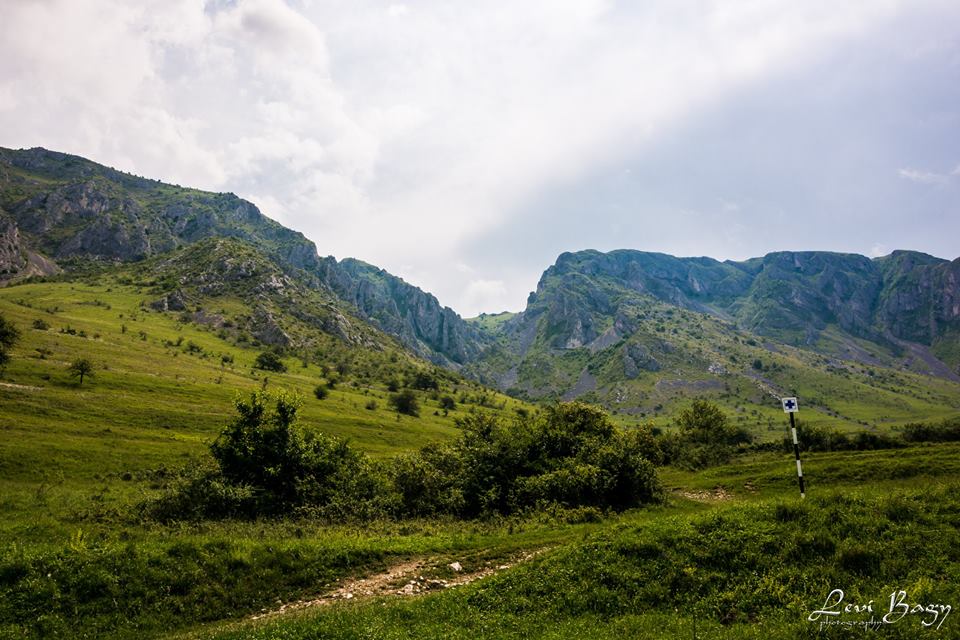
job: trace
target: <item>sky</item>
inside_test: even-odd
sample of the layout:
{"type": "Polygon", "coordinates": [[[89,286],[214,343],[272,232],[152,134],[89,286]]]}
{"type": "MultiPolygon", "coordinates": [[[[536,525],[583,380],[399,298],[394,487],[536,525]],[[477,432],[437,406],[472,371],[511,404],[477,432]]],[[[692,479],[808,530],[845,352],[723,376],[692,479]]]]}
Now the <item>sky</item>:
{"type": "Polygon", "coordinates": [[[118,169],[190,187],[236,193],[315,242],[321,255],[360,258],[431,292],[462,315],[522,309],[541,274],[564,251],[625,248],[737,260],[781,250],[831,250],[878,256],[908,248],[950,259],[960,257],[960,4],[953,0],[736,0],[651,0],[642,3],[586,0],[368,2],[364,0],[0,0],[0,147],[47,147],[84,156],[118,169]]]}

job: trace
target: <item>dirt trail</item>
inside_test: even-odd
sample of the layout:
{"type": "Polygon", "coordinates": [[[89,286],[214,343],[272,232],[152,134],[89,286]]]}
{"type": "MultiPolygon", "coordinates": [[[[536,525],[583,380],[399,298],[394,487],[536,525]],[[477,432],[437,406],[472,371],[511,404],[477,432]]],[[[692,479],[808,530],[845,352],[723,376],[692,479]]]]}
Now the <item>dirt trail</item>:
{"type": "Polygon", "coordinates": [[[37,391],[42,390],[42,387],[25,385],[18,384],[12,383],[8,383],[0,382],[0,387],[3,387],[15,389],[37,391]]]}
{"type": "Polygon", "coordinates": [[[542,548],[513,556],[505,561],[491,562],[472,570],[464,569],[457,561],[444,566],[435,558],[420,558],[396,564],[382,572],[359,578],[346,579],[338,588],[314,598],[281,604],[277,609],[267,611],[251,616],[252,621],[339,602],[389,596],[409,597],[469,584],[529,560],[547,550],[542,548]],[[448,579],[427,577],[442,568],[446,573],[453,572],[453,576],[448,579]]]}
{"type": "MultiPolygon", "coordinates": [[[[697,491],[687,490],[676,488],[671,491],[677,495],[685,498],[702,502],[707,502],[724,501],[732,499],[734,496],[723,487],[717,486],[712,491],[708,490],[697,491]]],[[[753,489],[751,484],[747,490],[753,489]]]]}

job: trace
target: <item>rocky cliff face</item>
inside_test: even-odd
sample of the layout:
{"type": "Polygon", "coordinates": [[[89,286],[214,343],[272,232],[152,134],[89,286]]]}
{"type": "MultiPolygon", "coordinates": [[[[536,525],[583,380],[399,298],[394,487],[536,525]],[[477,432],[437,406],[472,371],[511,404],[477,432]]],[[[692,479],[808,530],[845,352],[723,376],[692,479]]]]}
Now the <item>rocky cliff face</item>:
{"type": "MultiPolygon", "coordinates": [[[[796,345],[815,347],[824,332],[838,329],[844,336],[892,345],[902,341],[941,348],[940,354],[960,351],[942,343],[960,334],[960,259],[951,262],[913,252],[900,252],[875,260],[856,255],[821,252],[780,252],[741,262],[722,262],[709,258],[683,258],[631,250],[564,253],[544,273],[524,312],[488,331],[467,322],[429,294],[380,269],[353,259],[319,258],[313,242],[263,215],[254,205],[228,193],[209,193],[165,184],[116,171],[81,158],[40,149],[13,151],[0,148],[0,280],[56,271],[57,264],[88,259],[103,261],[139,261],[210,240],[232,238],[247,242],[283,271],[274,280],[282,286],[285,278],[316,291],[326,291],[356,311],[356,315],[397,338],[420,355],[452,368],[484,362],[492,353],[497,360],[497,379],[515,380],[524,355],[533,349],[541,355],[585,349],[594,355],[631,338],[642,321],[644,300],[656,300],[680,309],[708,313],[745,331],[796,345]]],[[[660,369],[666,356],[649,345],[625,349],[616,367],[628,378],[660,369]]],[[[266,331],[266,339],[284,341],[280,333],[266,331]]],[[[242,262],[228,260],[230,268],[243,268],[242,262]]],[[[197,282],[208,288],[217,283],[197,282]]]]}
{"type": "Polygon", "coordinates": [[[884,287],[879,297],[877,312],[879,323],[893,335],[903,339],[929,344],[948,331],[960,329],[960,258],[948,262],[912,252],[898,251],[878,261],[884,276],[884,287]]]}
{"type": "Polygon", "coordinates": [[[77,157],[41,149],[18,151],[0,149],[0,205],[9,211],[21,231],[27,246],[55,259],[82,258],[128,261],[142,259],[208,238],[237,237],[258,246],[271,256],[294,268],[308,270],[316,268],[318,260],[315,246],[300,233],[290,230],[263,215],[253,204],[228,193],[210,193],[177,187],[123,173],[77,157]]]}
{"type": "Polygon", "coordinates": [[[786,331],[806,334],[807,341],[813,343],[818,332],[833,323],[856,336],[877,339],[879,333],[874,321],[874,313],[883,282],[882,273],[872,261],[864,256],[823,252],[779,252],[766,255],[759,262],[759,268],[741,297],[728,306],[743,327],[761,334],[774,336],[786,331]]]}
{"type": "Polygon", "coordinates": [[[960,259],[950,262],[915,252],[900,251],[876,261],[859,255],[824,252],[780,252],[744,262],[720,262],[707,258],[683,258],[632,251],[584,252],[563,255],[543,275],[519,323],[542,320],[541,330],[550,336],[550,344],[557,348],[578,348],[600,337],[601,318],[617,315],[620,304],[631,299],[630,294],[643,294],[683,308],[709,312],[734,319],[743,328],[762,335],[781,337],[791,332],[805,334],[812,343],[820,330],[833,325],[855,336],[879,341],[886,332],[898,338],[930,344],[942,332],[960,320],[960,259]]]}
{"type": "MultiPolygon", "coordinates": [[[[521,385],[526,393],[535,394],[544,388],[536,373],[586,358],[595,369],[604,351],[617,346],[620,361],[607,370],[609,376],[626,380],[661,370],[672,354],[655,335],[635,339],[639,325],[651,327],[650,300],[682,310],[708,313],[733,328],[750,334],[843,357],[869,357],[857,341],[870,340],[889,353],[890,362],[912,360],[914,369],[954,379],[956,349],[950,345],[960,334],[960,259],[950,262],[919,253],[900,251],[877,261],[858,255],[823,252],[779,252],[742,262],[721,262],[707,258],[677,258],[661,254],[624,250],[605,253],[590,251],[563,254],[543,274],[524,311],[502,325],[498,349],[483,354],[471,369],[486,379],[521,385]]],[[[664,322],[658,319],[653,325],[658,332],[664,322]]],[[[566,384],[554,374],[552,384],[566,384]]]]}
{"type": "Polygon", "coordinates": [[[355,259],[348,259],[338,262],[332,258],[324,258],[318,270],[321,280],[343,299],[355,306],[363,317],[388,334],[395,335],[419,354],[437,363],[456,368],[478,355],[481,348],[482,338],[478,330],[468,324],[450,308],[441,306],[435,297],[376,267],[355,259]]]}
{"type": "Polygon", "coordinates": [[[18,227],[13,220],[0,209],[0,278],[18,273],[24,269],[27,263],[25,253],[21,245],[18,227]]]}

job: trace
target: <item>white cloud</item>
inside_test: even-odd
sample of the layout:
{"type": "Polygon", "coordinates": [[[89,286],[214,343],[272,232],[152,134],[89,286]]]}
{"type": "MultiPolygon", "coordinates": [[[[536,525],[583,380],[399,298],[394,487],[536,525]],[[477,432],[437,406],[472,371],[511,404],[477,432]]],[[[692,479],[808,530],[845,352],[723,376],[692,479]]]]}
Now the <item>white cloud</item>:
{"type": "Polygon", "coordinates": [[[923,184],[943,184],[948,181],[948,176],[943,174],[911,168],[903,168],[898,171],[899,176],[910,181],[923,184]]]}
{"type": "Polygon", "coordinates": [[[500,280],[493,280],[477,279],[469,282],[462,297],[464,307],[473,310],[480,310],[496,312],[507,309],[509,300],[507,295],[508,291],[504,282],[500,280]]]}
{"type": "Polygon", "coordinates": [[[890,254],[888,247],[880,243],[875,243],[877,244],[872,245],[868,252],[868,256],[872,258],[880,257],[885,256],[890,254]]]}
{"type": "MultiPolygon", "coordinates": [[[[496,265],[497,247],[490,247],[488,262],[455,269],[466,241],[506,224],[536,195],[663,136],[728,95],[789,68],[810,63],[836,43],[856,38],[901,11],[901,2],[838,3],[821,0],[800,3],[783,1],[619,4],[608,0],[515,2],[384,4],[372,2],[288,4],[282,0],[239,0],[225,4],[186,0],[128,3],[121,0],[50,0],[40,3],[7,3],[0,29],[0,145],[44,146],[82,154],[123,169],[202,188],[233,191],[253,198],[271,215],[314,238],[322,253],[356,256],[407,276],[414,283],[432,289],[443,302],[470,316],[493,305],[516,309],[533,283],[508,281],[496,265]]],[[[734,214],[737,203],[724,202],[724,209],[734,214]]]]}

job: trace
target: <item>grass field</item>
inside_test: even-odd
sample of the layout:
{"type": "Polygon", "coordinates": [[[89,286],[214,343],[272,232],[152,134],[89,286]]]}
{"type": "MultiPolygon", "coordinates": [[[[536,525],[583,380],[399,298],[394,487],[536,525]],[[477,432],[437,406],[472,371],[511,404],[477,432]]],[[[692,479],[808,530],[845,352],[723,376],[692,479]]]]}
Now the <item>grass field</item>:
{"type": "MultiPolygon", "coordinates": [[[[465,400],[446,416],[432,392],[419,392],[421,417],[399,416],[389,409],[384,382],[347,376],[321,401],[312,392],[325,378],[322,364],[287,358],[288,373],[266,373],[251,368],[259,349],[219,337],[216,332],[140,306],[148,295],[134,286],[45,283],[0,289],[0,312],[23,332],[0,384],[0,638],[49,637],[104,638],[570,638],[703,638],[892,637],[960,637],[952,615],[937,632],[923,628],[918,614],[876,630],[820,627],[806,618],[834,588],[844,588],[849,598],[887,606],[891,590],[903,589],[915,600],[960,605],[960,444],[919,445],[897,450],[807,454],[804,463],[809,499],[799,502],[792,455],[759,452],[704,471],[659,470],[670,496],[667,504],[598,517],[559,510],[474,522],[439,519],[330,525],[308,520],[235,521],[162,524],[142,519],[136,506],[171,484],[174,470],[200,456],[230,417],[235,394],[263,387],[294,390],[304,396],[303,427],[349,438],[354,445],[380,458],[454,436],[454,417],[480,406],[507,414],[523,404],[467,382],[449,383],[441,391],[465,400]],[[253,614],[330,591],[352,577],[377,574],[410,559],[422,560],[431,576],[452,578],[446,564],[457,561],[469,572],[513,563],[520,553],[537,556],[470,584],[417,597],[379,595],[252,621],[253,614]],[[67,364],[79,356],[95,360],[96,374],[81,385],[67,375],[67,364]]],[[[890,383],[888,405],[902,404],[902,418],[950,416],[951,389],[908,384],[914,374],[900,373],[890,383]],[[931,396],[943,413],[927,416],[931,396]]],[[[852,417],[869,410],[856,400],[860,382],[854,378],[833,397],[817,378],[797,383],[852,417]]],[[[802,420],[825,421],[829,414],[806,410],[802,420]]],[[[771,438],[782,436],[782,415],[768,410],[777,423],[771,438]]]]}

